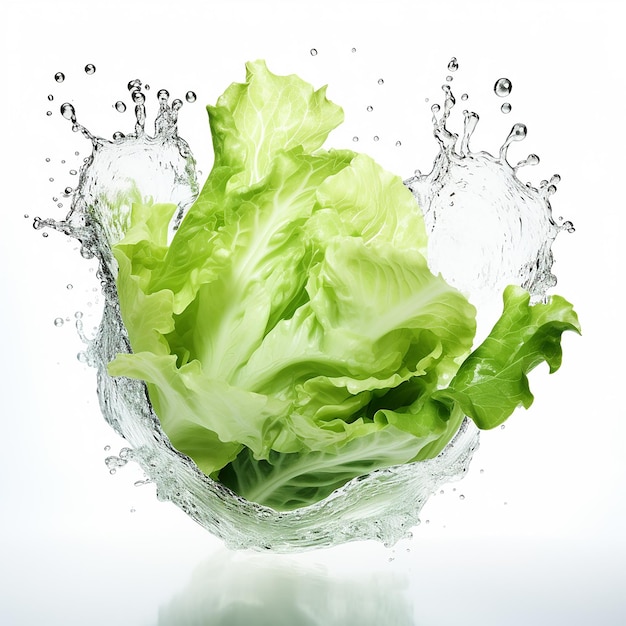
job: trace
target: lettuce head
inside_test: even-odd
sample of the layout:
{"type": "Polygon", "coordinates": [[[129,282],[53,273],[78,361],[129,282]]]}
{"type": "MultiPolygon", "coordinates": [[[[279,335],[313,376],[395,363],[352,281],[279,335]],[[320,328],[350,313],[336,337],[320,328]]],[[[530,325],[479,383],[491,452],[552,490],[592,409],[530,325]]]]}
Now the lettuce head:
{"type": "Polygon", "coordinates": [[[246,498],[282,511],[312,504],[353,478],[376,469],[436,457],[452,438],[467,414],[481,428],[497,427],[520,405],[529,406],[532,400],[526,374],[544,360],[554,372],[561,363],[561,332],[579,328],[571,305],[556,295],[544,304],[531,305],[528,293],[519,287],[506,288],[502,316],[487,339],[472,352],[476,310],[461,293],[430,271],[426,260],[427,238],[419,206],[400,178],[386,171],[365,154],[322,148],[329,133],[343,121],[342,110],[297,76],[275,76],[259,61],[247,65],[246,83],[231,85],[208,111],[214,150],[214,164],[201,192],[169,242],[168,232],[176,205],[134,204],[125,236],[112,247],[119,270],[116,281],[122,316],[133,352],[119,355],[109,366],[109,374],[144,380],[152,406],[173,446],[194,460],[199,469],[246,498]]]}

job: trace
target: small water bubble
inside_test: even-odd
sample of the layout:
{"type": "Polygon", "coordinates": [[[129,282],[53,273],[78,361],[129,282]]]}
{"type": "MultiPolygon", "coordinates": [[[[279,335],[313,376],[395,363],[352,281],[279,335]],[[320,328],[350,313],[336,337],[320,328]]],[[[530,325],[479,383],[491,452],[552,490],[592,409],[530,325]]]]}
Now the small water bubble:
{"type": "Polygon", "coordinates": [[[187,102],[191,103],[195,102],[197,98],[196,93],[192,91],[188,91],[185,96],[185,98],[187,102]]]}
{"type": "Polygon", "coordinates": [[[59,201],[58,200],[58,198],[56,197],[52,197],[52,201],[55,202],[59,201]]]}
{"type": "Polygon", "coordinates": [[[113,468],[109,470],[110,475],[114,475],[116,474],[116,470],[117,469],[113,468]]]}
{"type": "Polygon", "coordinates": [[[111,450],[111,446],[109,445],[105,445],[104,450],[106,452],[110,451],[111,450]]]}
{"type": "Polygon", "coordinates": [[[63,326],[64,322],[63,318],[59,317],[58,317],[54,319],[54,324],[56,327],[60,327],[63,326]]]}
{"type": "Polygon", "coordinates": [[[554,174],[551,179],[551,182],[556,185],[557,183],[558,185],[561,181],[561,176],[558,174],[554,174]]]}
{"type": "Polygon", "coordinates": [[[135,104],[143,104],[145,101],[145,97],[144,95],[141,91],[137,90],[132,90],[131,95],[132,99],[135,104]]]}
{"type": "Polygon", "coordinates": [[[433,104],[431,107],[431,111],[434,113],[438,113],[440,110],[440,105],[438,104],[433,104]]]}
{"type": "Polygon", "coordinates": [[[135,79],[130,81],[127,85],[128,91],[132,91],[136,89],[140,89],[142,84],[140,80],[139,79],[135,79]]]}
{"type": "Polygon", "coordinates": [[[373,106],[369,105],[366,110],[369,112],[372,112],[373,110],[373,106]]]}
{"type": "Polygon", "coordinates": [[[166,89],[162,89],[157,92],[157,98],[160,103],[166,103],[168,98],[169,98],[169,93],[166,89]]]}
{"type": "Polygon", "coordinates": [[[567,221],[562,224],[562,228],[568,232],[569,233],[573,233],[575,232],[575,228],[572,222],[571,221],[567,221]]]}
{"type": "Polygon", "coordinates": [[[505,97],[509,96],[512,90],[512,84],[510,80],[506,78],[501,78],[496,81],[494,87],[494,91],[498,97],[505,97]]]}
{"type": "Polygon", "coordinates": [[[83,315],[84,314],[80,311],[76,311],[74,317],[78,320],[82,319],[83,315]]]}
{"type": "Polygon", "coordinates": [[[468,95],[469,94],[465,93],[461,95],[461,100],[463,101],[467,101],[468,99],[468,95]]]}
{"type": "Polygon", "coordinates": [[[70,120],[75,120],[75,110],[72,104],[66,102],[61,105],[60,110],[61,113],[64,118],[70,120]]]}
{"type": "Polygon", "coordinates": [[[149,86],[151,85],[148,84],[144,85],[144,89],[147,91],[149,91],[151,87],[149,86]]]}
{"type": "Polygon", "coordinates": [[[177,111],[181,109],[183,105],[183,104],[182,100],[178,99],[175,99],[172,103],[172,109],[175,111],[177,111]]]}
{"type": "Polygon", "coordinates": [[[454,72],[458,70],[458,62],[456,57],[452,57],[448,64],[447,68],[450,72],[454,72]]]}
{"type": "Polygon", "coordinates": [[[383,85],[384,84],[384,80],[383,78],[379,78],[377,82],[378,82],[379,85],[383,85]]]}
{"type": "Polygon", "coordinates": [[[48,101],[52,101],[54,100],[54,96],[51,94],[50,93],[47,97],[48,101]]]}
{"type": "Polygon", "coordinates": [[[91,64],[87,64],[84,69],[85,73],[89,75],[90,75],[94,74],[96,70],[95,65],[91,64]]]}
{"type": "Polygon", "coordinates": [[[449,76],[446,76],[446,80],[447,82],[451,82],[453,81],[453,77],[451,75],[447,75],[449,76]]]}
{"type": "Polygon", "coordinates": [[[359,137],[357,136],[353,136],[352,140],[354,141],[352,142],[357,142],[359,141],[359,137]]]}
{"type": "Polygon", "coordinates": [[[79,151],[75,151],[74,154],[75,156],[79,156],[80,152],[79,154],[79,151]]]}
{"type": "Polygon", "coordinates": [[[46,113],[47,116],[51,116],[52,115],[52,111],[48,110],[46,113]]]}
{"type": "Polygon", "coordinates": [[[77,360],[82,363],[86,363],[88,362],[88,358],[86,353],[83,351],[82,351],[77,354],[77,360]]]}
{"type": "Polygon", "coordinates": [[[72,290],[73,289],[73,285],[70,283],[66,285],[66,289],[68,290],[72,290]]]}
{"type": "Polygon", "coordinates": [[[511,103],[506,102],[502,104],[501,108],[501,112],[505,114],[507,114],[511,112],[512,108],[510,104],[511,103]]]}
{"type": "Polygon", "coordinates": [[[69,186],[64,189],[64,193],[67,197],[68,196],[72,193],[73,190],[72,187],[69,187],[69,186]]]}
{"type": "Polygon", "coordinates": [[[427,525],[430,524],[430,520],[428,519],[423,522],[427,525]]]}
{"type": "Polygon", "coordinates": [[[23,218],[24,217],[26,219],[30,218],[29,217],[29,214],[24,214],[23,218]]]}
{"type": "Polygon", "coordinates": [[[54,75],[54,79],[57,83],[61,83],[65,80],[65,76],[64,73],[60,72],[58,72],[54,75]]]}
{"type": "Polygon", "coordinates": [[[460,494],[459,497],[460,500],[465,500],[465,496],[462,494],[460,494]]]}
{"type": "Polygon", "coordinates": [[[77,175],[77,171],[75,169],[71,169],[70,171],[69,169],[69,174],[72,175],[77,175]]]}
{"type": "Polygon", "coordinates": [[[54,178],[52,177],[50,177],[49,180],[49,182],[54,182],[54,178]]]}
{"type": "Polygon", "coordinates": [[[352,53],[356,53],[357,51],[357,50],[354,46],[351,50],[352,53]]]}
{"type": "Polygon", "coordinates": [[[61,162],[61,164],[65,164],[67,162],[63,159],[59,162],[61,162]]]}
{"type": "Polygon", "coordinates": [[[58,208],[62,208],[63,207],[63,203],[58,203],[57,206],[58,208]]]}
{"type": "Polygon", "coordinates": [[[374,136],[373,139],[373,141],[378,142],[379,140],[379,136],[374,136]]]}
{"type": "Polygon", "coordinates": [[[115,131],[112,136],[114,140],[119,140],[124,138],[125,136],[122,132],[118,131],[115,131]]]}
{"type": "Polygon", "coordinates": [[[51,159],[48,157],[46,158],[45,159],[46,162],[50,162],[51,159]]]}
{"type": "Polygon", "coordinates": [[[131,506],[130,511],[131,514],[136,512],[136,510],[133,506],[132,508],[131,506]]]}
{"type": "Polygon", "coordinates": [[[48,238],[49,234],[48,236],[48,232],[43,232],[42,235],[43,238],[48,238]]]}
{"type": "Polygon", "coordinates": [[[397,140],[399,141],[396,141],[395,145],[396,147],[400,147],[402,145],[401,142],[402,141],[397,140]]]}
{"type": "Polygon", "coordinates": [[[500,426],[501,430],[504,430],[506,426],[507,425],[503,424],[500,426]]]}
{"type": "Polygon", "coordinates": [[[121,113],[125,112],[127,107],[126,107],[125,103],[121,101],[117,101],[114,106],[116,110],[116,111],[121,113]]]}
{"type": "Polygon", "coordinates": [[[313,48],[310,51],[311,56],[316,56],[318,53],[317,49],[313,48]]]}

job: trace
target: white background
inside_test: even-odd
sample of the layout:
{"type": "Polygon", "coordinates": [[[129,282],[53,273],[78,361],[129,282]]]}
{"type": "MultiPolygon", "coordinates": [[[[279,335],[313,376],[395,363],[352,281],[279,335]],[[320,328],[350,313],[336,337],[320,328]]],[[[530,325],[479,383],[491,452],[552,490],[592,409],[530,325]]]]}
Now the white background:
{"type": "Polygon", "coordinates": [[[5,3],[1,21],[2,130],[1,327],[2,442],[1,446],[0,621],[3,625],[326,624],[512,625],[523,624],[626,624],[626,544],[624,537],[626,458],[626,414],[623,397],[624,143],[624,49],[618,1],[343,2],[232,1],[122,2],[30,2],[5,3]],[[58,208],[51,198],[76,180],[67,172],[90,151],[57,112],[61,101],[73,101],[80,121],[99,135],[132,128],[132,113],[119,114],[110,106],[118,99],[129,101],[126,82],[137,77],[178,97],[193,88],[199,100],[182,108],[181,129],[206,174],[212,154],[203,104],[213,103],[230,82],[244,80],[243,62],[263,57],[275,73],[297,73],[317,86],[329,84],[328,95],[346,110],[346,122],[332,143],[366,151],[406,179],[416,167],[427,172],[436,152],[430,121],[429,105],[439,100],[450,57],[460,60],[453,86],[482,117],[472,146],[495,152],[515,121],[527,123],[530,136],[512,149],[512,161],[538,152],[543,163],[526,174],[534,183],[557,172],[564,178],[553,201],[554,212],[575,222],[576,233],[561,236],[555,247],[558,292],[576,304],[585,334],[564,338],[564,366],[551,378],[542,367],[530,379],[537,400],[530,410],[516,413],[504,429],[485,434],[468,477],[431,499],[412,538],[390,549],[368,542],[294,556],[233,553],[171,505],[157,502],[151,486],[133,487],[139,471],[127,466],[111,477],[104,463],[106,444],[116,453],[124,445],[104,423],[97,407],[94,373],[75,359],[82,346],[70,321],[57,329],[52,320],[84,310],[89,328],[97,321],[97,282],[74,246],[53,233],[45,239],[30,227],[34,215],[63,217],[68,207],[58,208]],[[513,80],[512,113],[503,116],[491,87],[500,75],[513,80]],[[68,76],[61,86],[52,79],[57,70],[68,76]],[[86,62],[98,67],[93,77],[83,73],[86,62]]]}

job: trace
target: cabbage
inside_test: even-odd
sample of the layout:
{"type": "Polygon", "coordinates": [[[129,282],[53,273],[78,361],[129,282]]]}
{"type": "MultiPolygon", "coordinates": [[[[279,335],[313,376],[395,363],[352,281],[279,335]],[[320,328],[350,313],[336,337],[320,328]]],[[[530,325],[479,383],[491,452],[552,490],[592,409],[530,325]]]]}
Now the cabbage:
{"type": "Polygon", "coordinates": [[[544,360],[554,372],[561,363],[561,333],[580,328],[571,304],[556,295],[543,304],[531,305],[528,293],[519,287],[506,288],[502,316],[487,339],[472,353],[476,311],[464,295],[429,270],[426,258],[427,238],[420,210],[399,177],[392,175],[364,154],[321,148],[330,132],[343,120],[342,110],[297,76],[275,76],[259,61],[247,65],[246,83],[231,85],[208,112],[215,155],[213,168],[199,196],[168,243],[169,226],[178,207],[172,204],[134,204],[125,236],[112,247],[119,270],[116,279],[120,308],[133,353],[118,355],[109,366],[109,374],[144,380],[155,412],[174,448],[193,459],[201,470],[247,499],[284,511],[317,502],[348,481],[376,469],[434,457],[451,441],[466,414],[481,428],[497,427],[520,405],[528,407],[532,401],[526,374],[544,360]]]}

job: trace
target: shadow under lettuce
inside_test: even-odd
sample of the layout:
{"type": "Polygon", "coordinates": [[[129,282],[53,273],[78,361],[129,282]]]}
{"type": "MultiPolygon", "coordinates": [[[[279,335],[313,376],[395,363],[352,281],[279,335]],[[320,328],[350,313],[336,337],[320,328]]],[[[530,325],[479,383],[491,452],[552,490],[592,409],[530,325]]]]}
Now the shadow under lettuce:
{"type": "Polygon", "coordinates": [[[397,572],[362,572],[352,571],[349,575],[330,572],[325,565],[304,565],[291,556],[255,553],[237,553],[222,549],[196,569],[185,589],[160,607],[157,626],[198,626],[208,624],[212,626],[346,626],[347,624],[413,626],[413,608],[408,593],[408,578],[397,572]]]}

